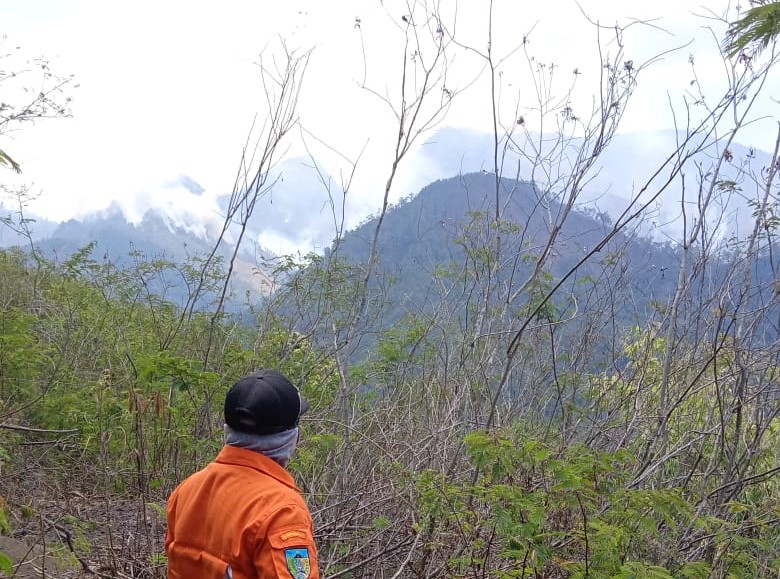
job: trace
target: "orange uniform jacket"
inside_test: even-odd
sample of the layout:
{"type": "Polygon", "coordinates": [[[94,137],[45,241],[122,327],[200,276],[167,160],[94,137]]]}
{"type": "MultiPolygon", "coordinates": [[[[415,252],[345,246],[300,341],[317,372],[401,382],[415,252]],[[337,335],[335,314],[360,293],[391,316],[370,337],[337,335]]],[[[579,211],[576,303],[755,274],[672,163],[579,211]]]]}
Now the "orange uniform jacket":
{"type": "Polygon", "coordinates": [[[226,445],[213,462],[181,483],[168,500],[168,524],[165,546],[168,559],[168,579],[229,579],[270,578],[319,579],[312,520],[308,509],[290,474],[273,460],[255,451],[226,445]]]}

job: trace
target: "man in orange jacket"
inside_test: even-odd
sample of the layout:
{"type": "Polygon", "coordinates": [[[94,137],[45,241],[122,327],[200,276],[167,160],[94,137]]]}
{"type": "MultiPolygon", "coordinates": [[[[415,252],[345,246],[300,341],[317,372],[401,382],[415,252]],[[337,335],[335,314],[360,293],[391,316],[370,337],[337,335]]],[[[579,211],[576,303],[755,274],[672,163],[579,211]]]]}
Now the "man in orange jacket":
{"type": "Polygon", "coordinates": [[[313,538],[313,523],[307,506],[286,467],[298,441],[298,420],[308,408],[308,403],[300,397],[298,389],[283,375],[273,370],[260,370],[242,378],[232,386],[226,397],[224,408],[226,443],[214,461],[182,482],[171,495],[168,502],[168,524],[165,544],[169,579],[264,579],[268,578],[319,579],[316,549],[313,538]]]}

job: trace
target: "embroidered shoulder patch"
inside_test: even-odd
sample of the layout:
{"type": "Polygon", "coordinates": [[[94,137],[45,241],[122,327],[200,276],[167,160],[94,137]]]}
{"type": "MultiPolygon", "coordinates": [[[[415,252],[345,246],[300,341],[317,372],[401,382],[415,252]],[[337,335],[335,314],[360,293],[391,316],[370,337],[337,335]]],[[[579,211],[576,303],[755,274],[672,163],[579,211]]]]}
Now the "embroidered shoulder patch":
{"type": "Polygon", "coordinates": [[[285,549],[285,557],[287,568],[293,579],[308,579],[311,570],[311,566],[308,548],[301,547],[285,549]]]}

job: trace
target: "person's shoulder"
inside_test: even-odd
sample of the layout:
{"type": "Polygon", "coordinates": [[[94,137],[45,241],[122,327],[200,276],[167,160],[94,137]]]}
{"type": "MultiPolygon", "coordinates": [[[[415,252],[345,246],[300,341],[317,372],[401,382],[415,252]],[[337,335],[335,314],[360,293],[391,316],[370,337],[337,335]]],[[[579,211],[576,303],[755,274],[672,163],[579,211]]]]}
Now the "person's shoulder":
{"type": "Polygon", "coordinates": [[[202,480],[207,474],[209,467],[214,463],[209,463],[201,469],[184,478],[174,489],[172,493],[172,496],[192,487],[200,486],[202,480]]]}
{"type": "Polygon", "coordinates": [[[282,484],[284,483],[279,483],[279,494],[285,497],[286,501],[291,507],[302,508],[308,512],[308,507],[306,502],[299,489],[282,484]]]}
{"type": "Polygon", "coordinates": [[[305,502],[300,495],[295,496],[286,496],[284,500],[279,500],[273,505],[266,509],[264,520],[267,528],[267,533],[270,533],[273,529],[282,530],[286,530],[303,529],[310,534],[313,523],[310,512],[305,502]]]}

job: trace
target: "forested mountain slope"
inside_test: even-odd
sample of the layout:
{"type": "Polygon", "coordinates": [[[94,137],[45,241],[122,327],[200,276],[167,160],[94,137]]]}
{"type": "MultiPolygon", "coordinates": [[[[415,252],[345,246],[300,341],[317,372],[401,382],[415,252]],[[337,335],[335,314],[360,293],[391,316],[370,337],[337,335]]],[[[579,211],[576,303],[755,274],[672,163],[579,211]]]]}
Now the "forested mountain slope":
{"type": "MultiPolygon", "coordinates": [[[[500,240],[504,256],[496,268],[493,283],[503,285],[517,284],[531,276],[539,256],[548,251],[553,255],[545,271],[553,281],[578,268],[563,292],[575,298],[585,279],[597,280],[609,269],[622,277],[626,287],[617,286],[622,296],[621,316],[625,324],[642,323],[652,317],[652,302],[666,302],[673,294],[678,268],[678,254],[671,245],[663,245],[640,235],[622,232],[609,241],[597,254],[577,268],[581,258],[599,245],[613,224],[608,214],[582,210],[573,211],[560,230],[552,248],[546,245],[556,221],[564,210],[557,201],[544,199],[530,183],[503,178],[498,181],[492,173],[480,172],[448,178],[431,183],[414,196],[393,207],[385,217],[377,245],[377,255],[382,273],[393,278],[387,297],[395,306],[419,309],[433,306],[431,292],[442,272],[472,274],[479,258],[478,251],[486,238],[485,232],[497,221],[504,230],[500,240]]],[[[370,220],[344,236],[332,254],[360,263],[367,262],[376,222],[370,220]]],[[[390,315],[394,322],[398,315],[390,315]]]]}

